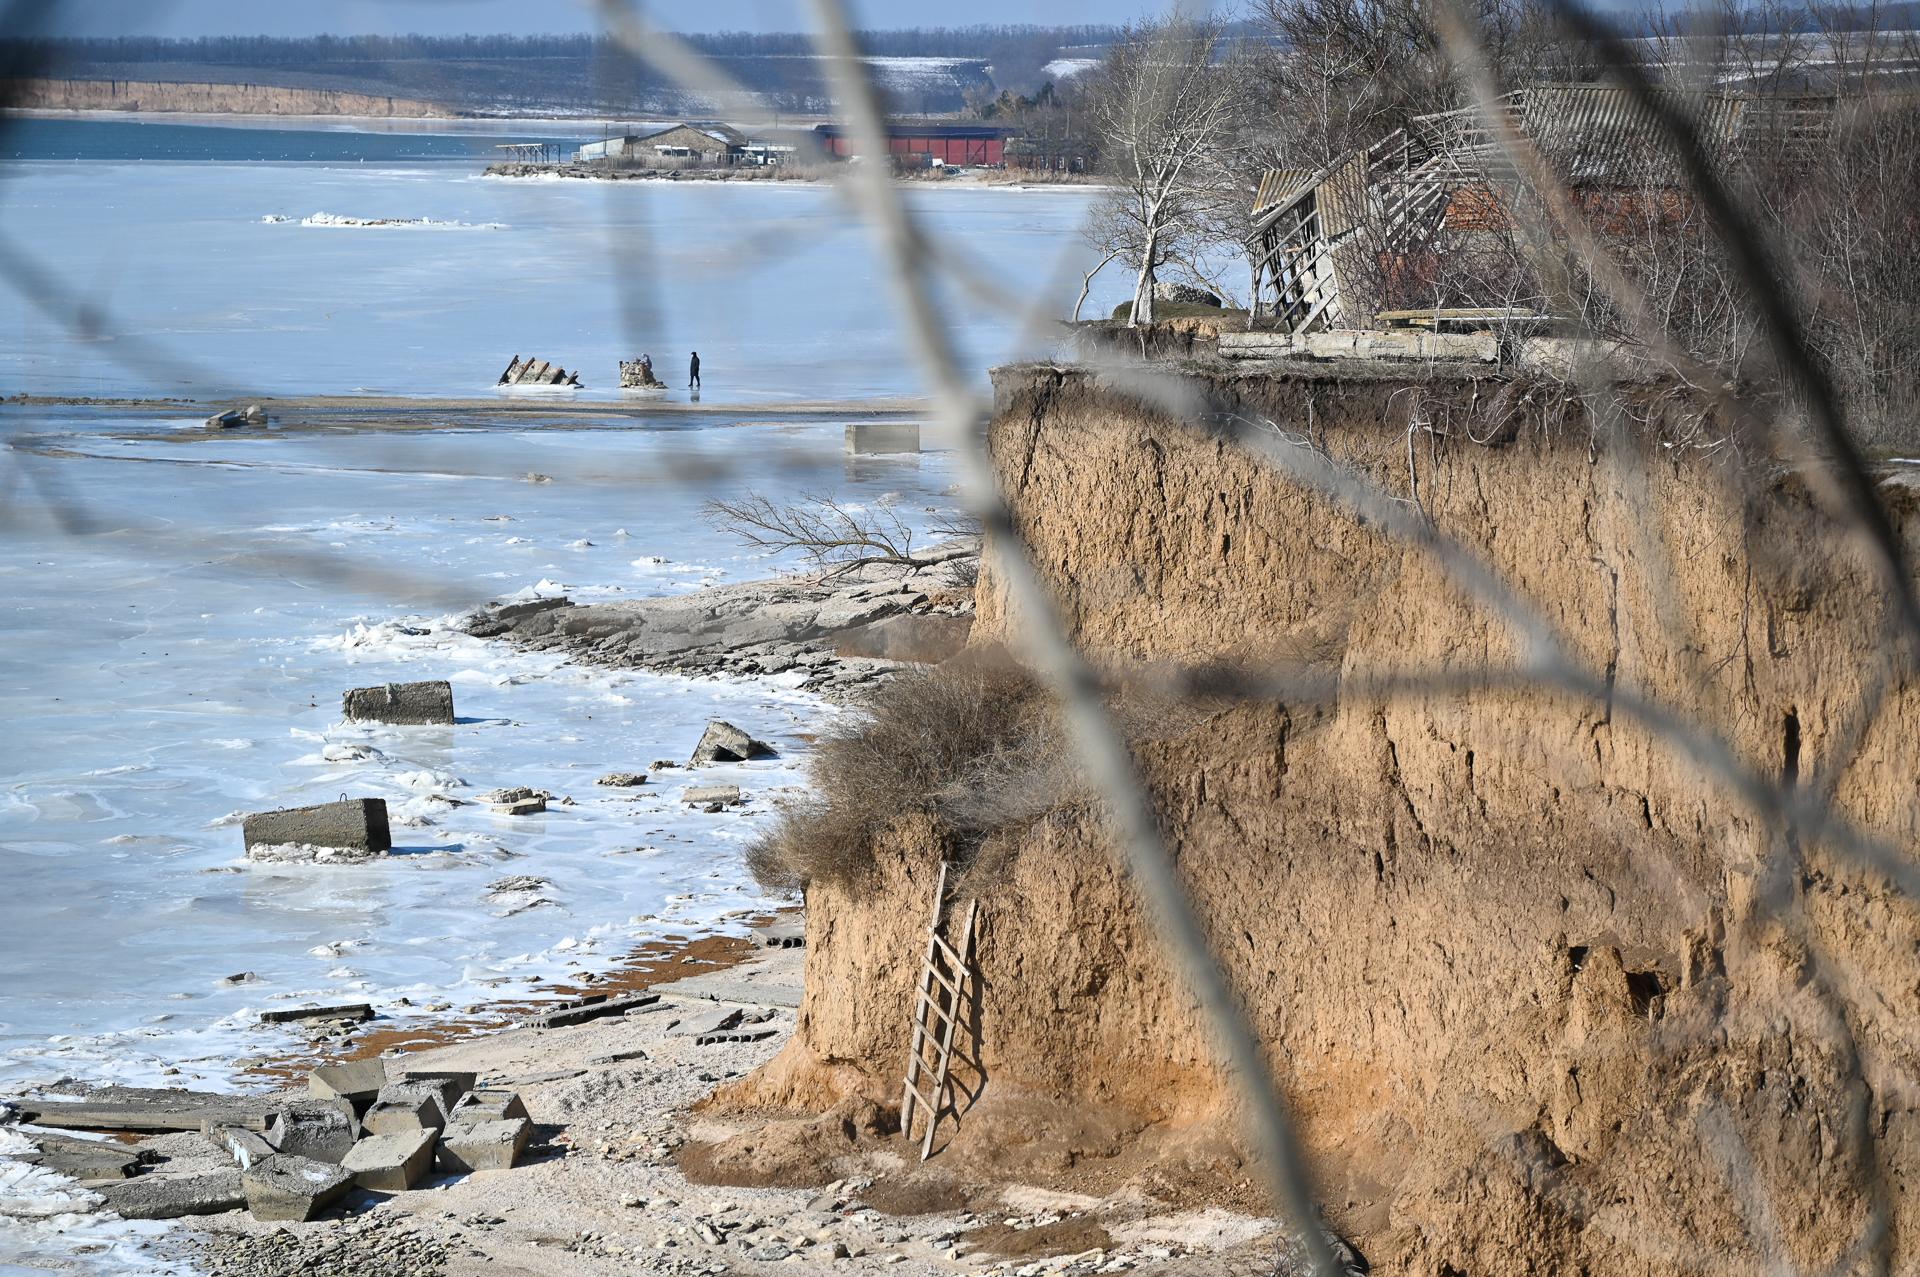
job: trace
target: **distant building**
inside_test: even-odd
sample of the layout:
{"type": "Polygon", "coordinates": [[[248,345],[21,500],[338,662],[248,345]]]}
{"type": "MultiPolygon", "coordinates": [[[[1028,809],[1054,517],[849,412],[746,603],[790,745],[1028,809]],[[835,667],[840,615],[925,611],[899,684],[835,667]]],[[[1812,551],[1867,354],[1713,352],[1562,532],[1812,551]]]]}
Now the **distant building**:
{"type": "Polygon", "coordinates": [[[711,122],[677,124],[648,134],[626,135],[587,144],[575,151],[575,160],[583,162],[610,162],[640,164],[667,161],[723,165],[737,162],[749,144],[746,136],[728,125],[711,122]]]}
{"type": "MultiPolygon", "coordinates": [[[[963,166],[997,166],[1005,163],[1006,138],[1012,130],[992,126],[894,123],[887,126],[889,149],[893,155],[902,157],[923,156],[922,165],[937,160],[946,165],[963,166]]],[[[832,157],[849,158],[859,152],[848,129],[841,125],[822,124],[814,130],[822,152],[832,157]]]]}

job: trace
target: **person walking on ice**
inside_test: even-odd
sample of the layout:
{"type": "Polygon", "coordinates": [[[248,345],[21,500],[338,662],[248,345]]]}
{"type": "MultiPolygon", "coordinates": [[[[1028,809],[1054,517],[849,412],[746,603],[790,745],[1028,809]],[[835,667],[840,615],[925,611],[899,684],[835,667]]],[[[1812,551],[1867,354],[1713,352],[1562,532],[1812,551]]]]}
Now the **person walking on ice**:
{"type": "Polygon", "coordinates": [[[690,379],[688,385],[690,389],[700,388],[701,384],[700,369],[700,358],[696,350],[691,355],[689,377],[690,379]]]}

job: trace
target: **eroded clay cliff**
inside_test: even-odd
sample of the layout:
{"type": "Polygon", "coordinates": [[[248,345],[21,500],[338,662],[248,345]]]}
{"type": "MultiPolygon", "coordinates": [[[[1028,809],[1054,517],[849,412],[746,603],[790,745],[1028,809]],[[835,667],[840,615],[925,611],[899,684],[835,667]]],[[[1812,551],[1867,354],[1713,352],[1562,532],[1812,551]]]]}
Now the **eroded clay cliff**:
{"type": "MultiPolygon", "coordinates": [[[[1188,884],[1298,1115],[1330,1217],[1383,1271],[1425,1273],[1752,1271],[1768,1255],[1812,1272],[1920,1264],[1913,1176],[1920,1170],[1914,1065],[1920,1027],[1920,934],[1913,905],[1846,859],[1790,836],[1605,698],[1449,689],[1389,698],[1346,690],[1331,704],[1225,703],[1136,747],[1188,884]],[[1870,1221],[1884,1216],[1891,1239],[1876,1250],[1870,1221]]],[[[1617,465],[1575,406],[1492,379],[1417,382],[1257,374],[1202,380],[1215,408],[1303,436],[1425,514],[1496,567],[1613,686],[1658,699],[1720,735],[1749,767],[1833,794],[1850,817],[1904,849],[1915,844],[1920,696],[1901,683],[1853,749],[1849,715],[1885,646],[1880,590],[1792,472],[1655,416],[1617,465]]],[[[1288,482],[1196,420],[1169,420],[1075,368],[1002,371],[991,443],[1021,524],[1085,649],[1113,663],[1282,656],[1341,676],[1349,690],[1378,670],[1466,671],[1514,664],[1511,629],[1457,592],[1435,564],[1288,482]]],[[[1244,1178],[1219,1147],[1235,1131],[1235,1099],[1213,1064],[1206,1027],[1163,959],[1091,809],[1073,802],[1022,831],[962,887],[981,901],[978,1104],[960,1118],[952,1149],[979,1162],[1093,1164],[1104,1150],[1070,1126],[1157,1141],[1141,1186],[1244,1178]]],[[[895,1103],[938,840],[904,820],[865,879],[809,886],[807,995],[795,1041],[725,1102],[816,1112],[850,1094],[895,1103]]],[[[977,641],[1019,637],[991,560],[982,575],[977,641]]],[[[1893,472],[1882,489],[1907,536],[1920,520],[1909,479],[1893,472]]]]}

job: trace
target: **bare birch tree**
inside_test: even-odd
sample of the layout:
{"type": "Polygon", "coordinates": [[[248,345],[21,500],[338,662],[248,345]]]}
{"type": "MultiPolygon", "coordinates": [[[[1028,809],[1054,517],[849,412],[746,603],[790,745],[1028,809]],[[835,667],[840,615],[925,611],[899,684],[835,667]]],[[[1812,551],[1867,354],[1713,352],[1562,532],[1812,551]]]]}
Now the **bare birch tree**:
{"type": "Polygon", "coordinates": [[[1203,208],[1208,187],[1206,172],[1230,130],[1233,101],[1230,79],[1215,64],[1223,33],[1219,22],[1176,17],[1128,28],[1123,39],[1114,44],[1088,91],[1087,107],[1101,141],[1103,163],[1117,184],[1089,225],[1104,228],[1100,251],[1118,251],[1138,263],[1130,323],[1135,326],[1153,323],[1155,274],[1164,263],[1189,253],[1185,241],[1203,232],[1203,208]]]}

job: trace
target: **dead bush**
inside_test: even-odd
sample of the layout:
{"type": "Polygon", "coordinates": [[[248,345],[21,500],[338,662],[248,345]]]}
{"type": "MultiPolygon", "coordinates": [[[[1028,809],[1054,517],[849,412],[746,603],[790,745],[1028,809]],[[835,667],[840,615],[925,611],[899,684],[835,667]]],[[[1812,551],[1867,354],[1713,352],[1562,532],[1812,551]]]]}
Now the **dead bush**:
{"type": "Polygon", "coordinates": [[[883,688],[862,714],[822,736],[810,765],[811,795],[784,804],[774,824],[748,848],[748,862],[758,881],[770,887],[795,887],[817,879],[848,881],[870,866],[875,837],[902,815],[919,812],[934,816],[950,858],[966,862],[991,833],[1033,819],[1069,800],[1076,783],[1054,709],[1024,672],[1000,654],[970,653],[924,672],[900,675],[883,688]]]}

